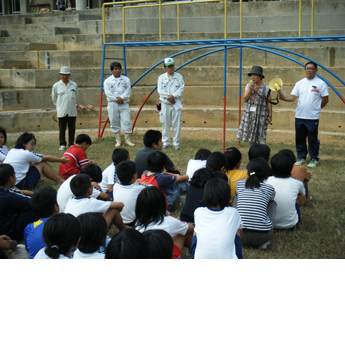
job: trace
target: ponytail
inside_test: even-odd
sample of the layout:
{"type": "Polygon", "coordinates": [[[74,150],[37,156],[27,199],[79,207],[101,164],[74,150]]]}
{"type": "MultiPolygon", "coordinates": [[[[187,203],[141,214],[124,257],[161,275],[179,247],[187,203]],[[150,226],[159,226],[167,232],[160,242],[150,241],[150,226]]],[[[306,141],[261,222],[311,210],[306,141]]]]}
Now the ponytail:
{"type": "Polygon", "coordinates": [[[270,169],[268,163],[262,158],[260,157],[252,159],[248,164],[247,167],[248,175],[249,175],[245,185],[246,188],[249,189],[259,188],[260,187],[260,183],[267,179],[270,174],[270,169]]]}

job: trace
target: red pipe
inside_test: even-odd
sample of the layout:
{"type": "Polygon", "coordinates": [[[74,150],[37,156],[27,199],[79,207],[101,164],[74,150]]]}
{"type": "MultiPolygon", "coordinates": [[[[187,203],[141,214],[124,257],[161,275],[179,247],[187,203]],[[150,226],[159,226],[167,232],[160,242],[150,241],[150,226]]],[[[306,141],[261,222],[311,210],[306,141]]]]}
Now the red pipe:
{"type": "Polygon", "coordinates": [[[100,134],[101,121],[102,107],[102,90],[100,93],[100,98],[99,113],[98,129],[98,139],[101,139],[102,136],[100,134]]]}
{"type": "Polygon", "coordinates": [[[138,112],[133,122],[132,128],[132,132],[134,128],[138,117],[141,111],[141,110],[150,96],[151,96],[152,92],[151,91],[145,99],[138,111],[138,112]]]}

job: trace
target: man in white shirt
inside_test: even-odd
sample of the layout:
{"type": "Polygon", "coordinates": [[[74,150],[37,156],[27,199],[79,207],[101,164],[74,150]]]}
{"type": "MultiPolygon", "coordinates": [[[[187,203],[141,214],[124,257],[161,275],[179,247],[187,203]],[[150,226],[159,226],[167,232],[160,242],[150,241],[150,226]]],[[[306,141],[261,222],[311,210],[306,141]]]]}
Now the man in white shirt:
{"type": "Polygon", "coordinates": [[[75,131],[75,127],[77,114],[77,110],[76,106],[78,91],[76,83],[70,80],[70,70],[68,66],[62,66],[60,70],[60,76],[61,80],[53,85],[52,92],[52,101],[56,106],[57,114],[59,125],[59,138],[60,144],[59,151],[65,151],[66,147],[65,133],[66,129],[66,125],[68,125],[69,136],[68,143],[69,147],[74,145],[75,131]]]}
{"type": "Polygon", "coordinates": [[[305,65],[306,77],[296,83],[289,97],[282,96],[282,94],[278,97],[282,100],[289,102],[293,102],[298,97],[295,119],[296,141],[297,161],[294,165],[300,165],[304,163],[308,152],[306,142],[307,136],[308,138],[309,153],[311,160],[307,167],[316,167],[318,163],[320,141],[318,139],[318,128],[320,116],[320,111],[328,102],[328,96],[329,96],[327,84],[320,79],[316,78],[317,68],[317,64],[313,62],[307,62],[305,65]]]}
{"type": "Polygon", "coordinates": [[[172,124],[173,132],[173,145],[176,150],[180,150],[180,137],[182,117],[181,108],[182,110],[182,97],[184,90],[184,81],[182,75],[175,72],[175,64],[173,58],[169,57],[164,59],[164,68],[166,72],[159,77],[158,80],[157,90],[159,94],[161,103],[160,120],[162,124],[162,133],[163,149],[169,148],[170,142],[170,123],[172,124]]]}
{"type": "Polygon", "coordinates": [[[120,132],[122,127],[125,138],[125,143],[129,146],[135,146],[135,144],[129,139],[132,132],[132,124],[130,120],[130,111],[128,103],[131,92],[131,83],[129,78],[124,75],[121,75],[122,65],[118,62],[113,62],[110,66],[112,76],[108,77],[104,82],[104,91],[107,98],[108,104],[107,108],[111,131],[115,134],[116,142],[115,146],[116,148],[121,146],[120,132]]]}

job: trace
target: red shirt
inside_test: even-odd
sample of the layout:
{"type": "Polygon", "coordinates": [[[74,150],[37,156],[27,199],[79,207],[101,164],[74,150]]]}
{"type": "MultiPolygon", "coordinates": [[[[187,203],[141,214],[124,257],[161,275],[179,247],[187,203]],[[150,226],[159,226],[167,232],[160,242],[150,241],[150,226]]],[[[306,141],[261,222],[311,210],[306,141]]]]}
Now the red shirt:
{"type": "Polygon", "coordinates": [[[76,145],[73,145],[65,152],[63,156],[69,159],[69,162],[65,164],[60,163],[59,170],[59,175],[64,178],[67,178],[75,174],[79,174],[80,173],[80,169],[90,163],[86,154],[85,150],[81,148],[76,145]]]}

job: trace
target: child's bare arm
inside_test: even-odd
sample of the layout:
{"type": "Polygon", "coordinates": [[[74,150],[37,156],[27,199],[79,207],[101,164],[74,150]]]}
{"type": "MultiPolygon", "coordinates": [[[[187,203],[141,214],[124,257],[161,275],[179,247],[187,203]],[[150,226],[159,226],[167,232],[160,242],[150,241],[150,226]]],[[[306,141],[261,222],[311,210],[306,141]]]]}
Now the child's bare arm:
{"type": "Polygon", "coordinates": [[[32,196],[34,192],[32,191],[26,190],[22,190],[19,192],[23,195],[32,196]]]}
{"type": "Polygon", "coordinates": [[[111,202],[111,204],[109,208],[110,209],[116,209],[120,212],[121,212],[124,206],[125,205],[121,202],[111,202]]]}
{"type": "Polygon", "coordinates": [[[107,193],[101,192],[97,198],[97,199],[107,201],[111,201],[111,199],[109,195],[107,193]]]}
{"type": "Polygon", "coordinates": [[[65,164],[69,161],[69,159],[65,157],[60,158],[48,155],[43,155],[42,160],[42,162],[56,162],[60,163],[65,164]]]}
{"type": "Polygon", "coordinates": [[[111,193],[113,193],[113,186],[115,185],[111,184],[108,184],[108,191],[111,193]]]}
{"type": "Polygon", "coordinates": [[[179,182],[187,181],[189,180],[189,176],[187,175],[176,175],[176,181],[179,182]]]}

